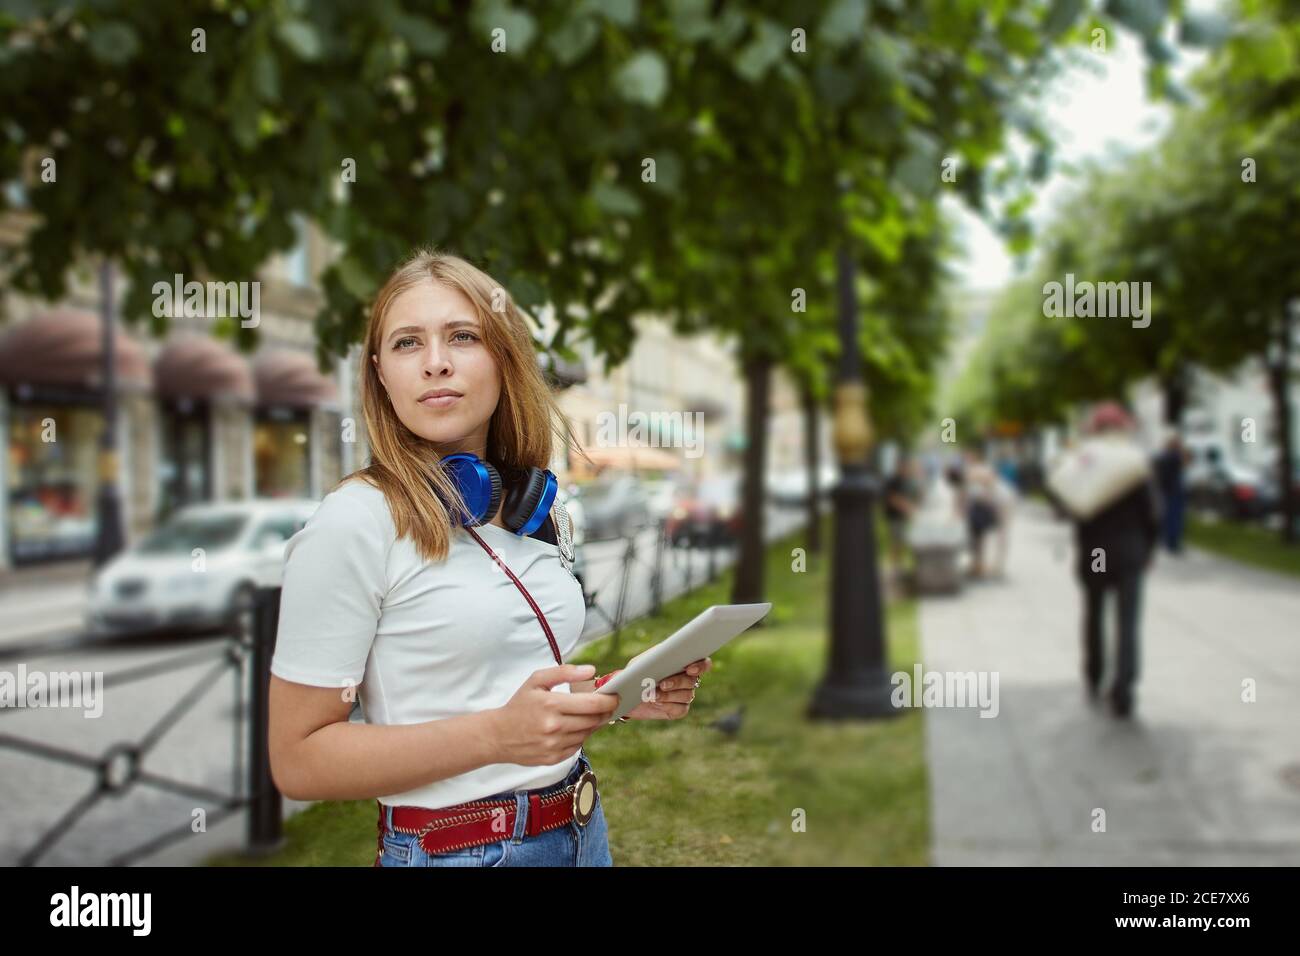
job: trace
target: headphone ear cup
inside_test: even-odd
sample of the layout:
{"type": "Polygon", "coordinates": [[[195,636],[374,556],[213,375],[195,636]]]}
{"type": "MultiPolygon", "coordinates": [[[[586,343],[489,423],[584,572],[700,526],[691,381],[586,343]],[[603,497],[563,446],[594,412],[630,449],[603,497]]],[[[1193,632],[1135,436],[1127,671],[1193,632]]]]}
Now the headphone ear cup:
{"type": "Polygon", "coordinates": [[[489,501],[486,511],[480,523],[489,523],[497,513],[502,501],[503,492],[502,479],[498,471],[489,462],[483,462],[488,473],[491,484],[491,489],[489,501]]]}
{"type": "Polygon", "coordinates": [[[517,531],[524,526],[535,513],[546,487],[545,473],[534,467],[530,467],[526,473],[526,477],[512,485],[506,496],[504,517],[507,527],[512,531],[517,531]]]}
{"type": "Polygon", "coordinates": [[[456,485],[468,509],[469,514],[455,514],[457,509],[448,504],[449,510],[453,511],[453,522],[463,526],[487,523],[495,516],[502,500],[502,478],[491,463],[481,460],[469,453],[458,453],[444,459],[443,466],[447,474],[456,485]]]}

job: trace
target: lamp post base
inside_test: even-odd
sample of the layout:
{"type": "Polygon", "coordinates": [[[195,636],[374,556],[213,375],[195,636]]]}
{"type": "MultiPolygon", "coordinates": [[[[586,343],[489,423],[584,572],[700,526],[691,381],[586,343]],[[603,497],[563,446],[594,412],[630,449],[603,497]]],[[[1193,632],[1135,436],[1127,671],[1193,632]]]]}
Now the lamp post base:
{"type": "Polygon", "coordinates": [[[833,491],[835,526],[832,573],[830,654],[827,670],[807,711],[810,717],[842,719],[891,717],[898,715],[890,700],[892,689],[888,668],[883,616],[883,604],[877,567],[874,504],[877,493],[877,483],[860,461],[843,465],[839,483],[833,491]]]}
{"type": "Polygon", "coordinates": [[[891,699],[894,688],[890,680],[890,674],[881,669],[873,669],[844,677],[848,679],[841,683],[835,674],[826,678],[818,685],[805,716],[816,719],[870,719],[899,716],[901,709],[894,706],[891,699]]]}

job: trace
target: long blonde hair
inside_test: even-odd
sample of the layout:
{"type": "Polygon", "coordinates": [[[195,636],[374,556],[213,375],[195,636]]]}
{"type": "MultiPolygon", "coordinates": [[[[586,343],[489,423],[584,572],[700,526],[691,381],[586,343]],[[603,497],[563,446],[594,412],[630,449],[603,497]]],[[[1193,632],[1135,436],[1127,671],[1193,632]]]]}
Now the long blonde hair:
{"type": "Polygon", "coordinates": [[[525,315],[497,282],[463,258],[431,249],[418,249],[394,270],[373,299],[360,367],[361,401],[371,450],[370,464],[351,475],[377,487],[385,496],[399,537],[410,536],[424,560],[443,561],[448,554],[453,523],[445,501],[464,512],[468,510],[454,483],[439,465],[440,458],[431,443],[410,431],[399,419],[370,356],[379,354],[384,320],[396,296],[426,279],[459,291],[470,301],[483,329],[485,345],[495,360],[500,376],[500,395],[489,424],[485,457],[500,471],[506,488],[529,467],[547,468],[552,458],[554,436],[582,455],[579,443],[540,370],[525,315]]]}

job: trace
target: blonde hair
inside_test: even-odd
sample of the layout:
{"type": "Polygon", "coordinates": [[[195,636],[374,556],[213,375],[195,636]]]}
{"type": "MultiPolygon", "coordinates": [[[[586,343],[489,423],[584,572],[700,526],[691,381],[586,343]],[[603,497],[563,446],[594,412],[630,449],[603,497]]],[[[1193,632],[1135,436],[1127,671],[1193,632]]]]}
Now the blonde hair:
{"type": "Polygon", "coordinates": [[[448,553],[453,522],[445,500],[464,513],[468,510],[454,483],[439,465],[440,458],[429,441],[410,431],[399,419],[370,356],[379,354],[385,317],[397,296],[421,282],[430,281],[460,291],[472,305],[482,327],[484,342],[500,372],[500,396],[489,422],[485,457],[502,473],[503,492],[530,467],[547,468],[552,458],[554,436],[582,455],[572,429],[541,372],[525,315],[499,283],[463,258],[431,249],[418,249],[394,270],[374,297],[365,337],[360,372],[361,402],[371,450],[370,464],[345,479],[358,478],[380,489],[386,497],[398,537],[410,537],[423,559],[442,562],[448,553]],[[499,312],[492,308],[493,302],[505,305],[499,312]]]}

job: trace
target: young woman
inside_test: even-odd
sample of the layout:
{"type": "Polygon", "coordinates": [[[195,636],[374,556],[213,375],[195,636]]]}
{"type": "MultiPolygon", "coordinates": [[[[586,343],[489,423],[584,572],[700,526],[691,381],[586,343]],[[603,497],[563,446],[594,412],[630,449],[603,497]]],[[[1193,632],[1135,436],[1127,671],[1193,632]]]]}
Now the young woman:
{"type": "MultiPolygon", "coordinates": [[[[376,866],[612,865],[603,808],[582,743],[617,707],[615,696],[595,693],[594,667],[562,663],[578,644],[585,620],[584,594],[571,572],[567,514],[552,505],[554,476],[548,472],[554,434],[577,446],[539,370],[525,317],[492,278],[458,257],[423,250],[398,267],[375,296],[360,371],[361,396],[371,450],[370,465],[341,482],[287,547],[277,644],[271,666],[269,746],[273,778],[283,794],[298,800],[376,798],[379,808],[376,866]],[[357,697],[365,721],[349,719],[357,697]]],[[[708,658],[667,679],[627,719],[673,719],[686,716],[708,658]]]]}

